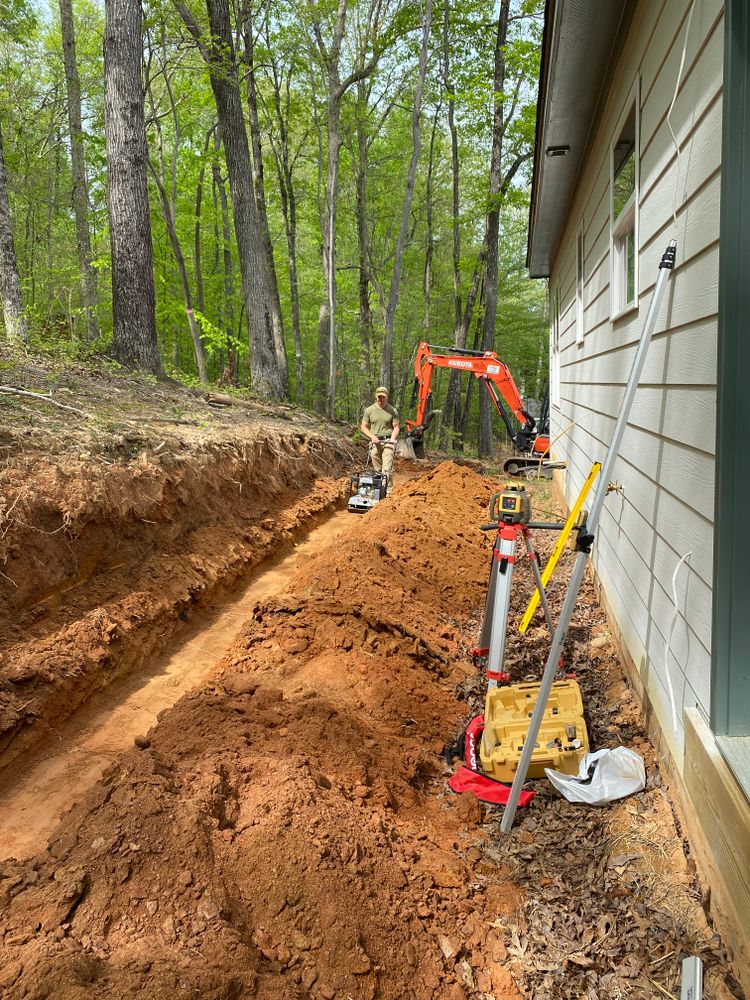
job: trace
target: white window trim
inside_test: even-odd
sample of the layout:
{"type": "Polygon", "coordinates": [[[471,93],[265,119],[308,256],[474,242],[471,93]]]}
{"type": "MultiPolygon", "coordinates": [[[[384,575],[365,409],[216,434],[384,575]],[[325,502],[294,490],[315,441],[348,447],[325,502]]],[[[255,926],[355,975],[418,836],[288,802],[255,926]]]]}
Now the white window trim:
{"type": "Polygon", "coordinates": [[[609,155],[610,189],[610,309],[612,321],[638,309],[639,297],[639,207],[640,185],[640,76],[637,75],[613,134],[609,155]],[[614,161],[613,152],[618,138],[633,107],[635,108],[635,191],[621,211],[616,222],[614,216],[614,161]],[[629,230],[632,225],[634,233],[634,299],[625,303],[626,288],[623,288],[623,280],[627,280],[622,264],[623,251],[618,242],[621,236],[629,230]]]}
{"type": "Polygon", "coordinates": [[[578,345],[583,344],[585,332],[584,323],[584,302],[585,276],[585,247],[584,226],[582,220],[578,232],[576,242],[576,294],[575,307],[576,341],[578,345]]]}
{"type": "Polygon", "coordinates": [[[550,402],[553,407],[560,408],[560,352],[559,345],[560,323],[560,298],[559,287],[550,294],[550,402]]]}

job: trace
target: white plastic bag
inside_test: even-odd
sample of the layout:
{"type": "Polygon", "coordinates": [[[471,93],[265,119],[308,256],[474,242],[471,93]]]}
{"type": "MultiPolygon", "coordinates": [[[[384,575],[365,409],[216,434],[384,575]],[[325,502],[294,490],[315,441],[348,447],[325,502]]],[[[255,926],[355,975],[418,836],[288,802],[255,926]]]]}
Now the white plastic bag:
{"type": "Polygon", "coordinates": [[[604,749],[585,755],[580,763],[578,775],[574,776],[550,769],[545,769],[545,773],[553,785],[568,801],[599,805],[639,792],[645,788],[646,778],[644,762],[640,756],[630,749],[621,746],[613,749],[604,749]]]}

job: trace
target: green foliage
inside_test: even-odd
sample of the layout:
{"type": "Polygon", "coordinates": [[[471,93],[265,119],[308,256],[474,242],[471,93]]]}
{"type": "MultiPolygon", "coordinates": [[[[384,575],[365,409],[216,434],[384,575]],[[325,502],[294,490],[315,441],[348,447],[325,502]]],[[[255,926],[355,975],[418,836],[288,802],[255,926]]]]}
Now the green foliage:
{"type": "MultiPolygon", "coordinates": [[[[419,50],[423,0],[383,0],[379,35],[365,42],[371,0],[349,0],[341,66],[342,79],[376,52],[380,59],[373,73],[347,91],[343,100],[337,252],[338,415],[357,422],[363,399],[379,379],[384,317],[411,145],[411,102],[419,50]],[[365,134],[368,161],[366,214],[372,326],[369,358],[363,349],[357,216],[358,129],[365,134]]],[[[10,188],[16,250],[33,343],[70,356],[88,352],[81,305],[71,187],[65,89],[57,3],[35,9],[23,0],[0,0],[0,116],[10,188]]],[[[150,94],[146,107],[151,160],[175,193],[175,222],[211,379],[223,377],[231,354],[239,358],[239,383],[249,381],[249,351],[234,233],[231,237],[232,294],[226,295],[221,206],[213,168],[226,180],[223,152],[214,142],[216,111],[206,67],[171,0],[149,0],[145,6],[144,43],[150,94]],[[201,296],[196,251],[196,194],[201,183],[200,230],[201,296]],[[167,81],[176,102],[172,115],[167,81]]],[[[294,181],[300,326],[305,377],[299,397],[311,405],[319,312],[323,294],[320,209],[325,199],[327,80],[322,62],[315,57],[314,10],[324,37],[329,39],[339,0],[282,0],[269,6],[253,0],[256,73],[269,225],[280,292],[292,384],[295,389],[289,254],[278,158],[286,140],[294,181]]],[[[443,59],[443,2],[434,0],[432,39],[421,125],[421,150],[396,319],[392,392],[407,418],[413,351],[420,340],[451,345],[454,334],[451,149],[443,59]],[[427,176],[433,124],[434,134],[431,189],[432,281],[428,316],[423,287],[428,234],[427,176]]],[[[525,397],[540,399],[547,377],[547,319],[543,284],[529,281],[524,270],[526,231],[543,0],[513,0],[506,59],[504,171],[520,156],[526,157],[502,200],[499,305],[495,348],[509,365],[525,397]]],[[[485,232],[493,103],[492,73],[496,23],[486,0],[451,0],[449,14],[449,75],[454,91],[460,174],[459,228],[461,293],[464,304],[485,232]]],[[[103,5],[97,0],[75,0],[76,45],[83,100],[84,140],[95,269],[99,284],[99,317],[104,347],[111,333],[102,53],[103,5]]],[[[181,283],[153,180],[150,187],[159,344],[167,369],[190,381],[198,376],[181,283]]],[[[208,30],[204,2],[193,0],[188,4],[204,34],[208,30]]],[[[447,378],[435,387],[438,403],[447,388],[447,378]]],[[[466,436],[471,441],[476,417],[472,414],[466,436]]]]}

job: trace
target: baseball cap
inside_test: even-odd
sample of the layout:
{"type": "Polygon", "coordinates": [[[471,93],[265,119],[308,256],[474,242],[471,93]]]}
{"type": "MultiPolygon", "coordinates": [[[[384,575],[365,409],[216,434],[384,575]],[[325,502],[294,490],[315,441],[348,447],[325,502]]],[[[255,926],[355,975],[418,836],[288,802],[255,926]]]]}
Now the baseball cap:
{"type": "Polygon", "coordinates": [[[385,386],[381,386],[377,388],[376,387],[375,394],[376,396],[383,395],[387,396],[388,394],[388,390],[385,386]]]}

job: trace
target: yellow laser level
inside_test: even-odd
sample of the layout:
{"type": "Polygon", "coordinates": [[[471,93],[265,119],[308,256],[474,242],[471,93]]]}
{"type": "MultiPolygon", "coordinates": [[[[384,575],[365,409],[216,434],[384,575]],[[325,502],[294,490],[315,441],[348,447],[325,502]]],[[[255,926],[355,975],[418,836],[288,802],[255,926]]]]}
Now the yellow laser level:
{"type": "Polygon", "coordinates": [[[531,504],[530,497],[523,485],[511,483],[507,485],[505,490],[499,493],[493,494],[490,502],[489,515],[491,521],[509,524],[524,524],[529,522],[531,513],[531,504]]]}

